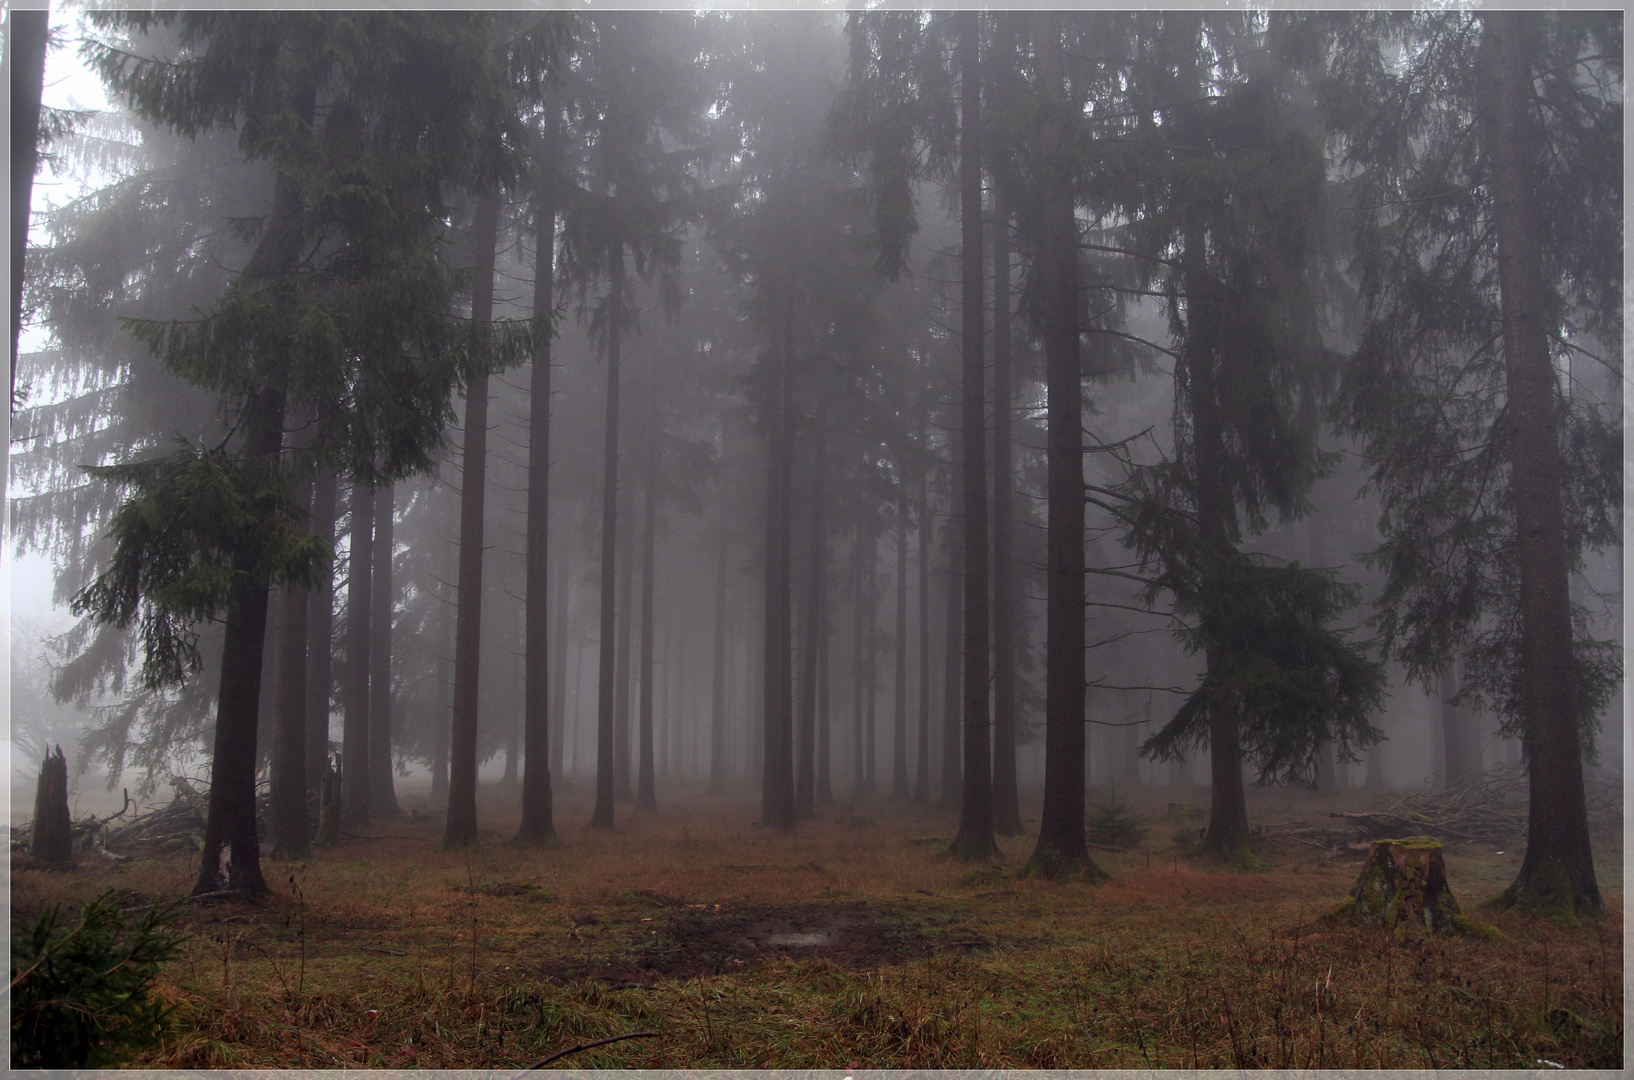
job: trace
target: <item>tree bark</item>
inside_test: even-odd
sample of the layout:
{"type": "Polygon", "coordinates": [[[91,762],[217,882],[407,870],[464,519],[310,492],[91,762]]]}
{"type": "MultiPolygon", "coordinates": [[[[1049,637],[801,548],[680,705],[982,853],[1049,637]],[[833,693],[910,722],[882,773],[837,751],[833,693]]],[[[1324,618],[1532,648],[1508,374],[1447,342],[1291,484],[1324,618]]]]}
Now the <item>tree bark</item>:
{"type": "Polygon", "coordinates": [[[945,637],[943,655],[943,715],[941,728],[942,776],[938,805],[949,810],[960,804],[962,787],[960,660],[961,639],[963,631],[961,585],[963,579],[962,500],[962,452],[954,439],[950,477],[949,510],[943,533],[947,562],[945,577],[945,637]]]}
{"type": "Polygon", "coordinates": [[[793,405],[792,401],[794,300],[792,294],[783,298],[779,346],[777,350],[771,428],[768,436],[765,625],[763,629],[764,655],[764,729],[761,820],[764,824],[790,832],[796,824],[793,751],[793,723],[790,505],[792,490],[793,405]]]}
{"type": "MultiPolygon", "coordinates": [[[[636,573],[635,546],[627,540],[619,545],[618,558],[622,573],[619,580],[617,636],[615,712],[614,717],[614,765],[615,797],[619,804],[631,804],[636,796],[631,781],[631,747],[632,719],[631,698],[634,685],[632,669],[635,660],[633,632],[637,624],[633,601],[636,573]]],[[[628,483],[621,486],[618,503],[620,520],[633,523],[635,484],[628,483]]]]}
{"type": "Polygon", "coordinates": [[[892,801],[909,799],[911,795],[908,775],[907,752],[908,721],[907,716],[907,652],[909,639],[907,621],[907,564],[909,515],[905,486],[898,492],[897,555],[895,573],[895,641],[894,654],[892,779],[890,797],[892,801]]]}
{"type": "Polygon", "coordinates": [[[650,385],[647,394],[647,420],[644,441],[642,548],[641,629],[639,745],[637,808],[656,812],[654,745],[655,593],[655,567],[657,448],[658,437],[655,395],[650,385]]]}
{"type": "Polygon", "coordinates": [[[550,647],[554,654],[550,679],[550,702],[547,730],[549,741],[547,758],[552,779],[564,775],[567,713],[566,708],[568,633],[571,598],[570,589],[573,545],[570,541],[561,543],[557,563],[556,600],[554,610],[555,623],[550,647]]]}
{"type": "Polygon", "coordinates": [[[1076,222],[1067,145],[1068,104],[1063,87],[1060,15],[1040,12],[1034,18],[1040,84],[1046,110],[1040,124],[1040,142],[1046,165],[1039,186],[1041,229],[1038,271],[1042,280],[1045,327],[1047,484],[1046,719],[1045,784],[1038,842],[1025,871],[1047,877],[1079,875],[1095,878],[1105,876],[1089,857],[1085,832],[1085,549],[1081,363],[1077,297],[1076,222]]]}
{"type": "Polygon", "coordinates": [[[924,805],[930,802],[931,725],[930,630],[929,574],[931,536],[928,496],[928,468],[922,461],[917,471],[917,520],[918,542],[917,558],[918,616],[918,729],[915,782],[912,800],[915,804],[924,805]]]}
{"type": "MultiPolygon", "coordinates": [[[[472,377],[467,389],[462,460],[458,576],[455,637],[453,707],[449,759],[449,800],[443,845],[449,849],[477,843],[477,793],[480,649],[483,591],[483,561],[489,378],[486,369],[472,377]]],[[[500,193],[497,179],[486,182],[479,199],[473,223],[474,251],[472,321],[479,327],[492,322],[495,254],[497,241],[500,193]]]]}
{"type": "Polygon", "coordinates": [[[392,621],[394,598],[392,564],[393,546],[394,487],[388,483],[375,492],[373,556],[373,579],[371,585],[370,710],[368,799],[372,816],[397,816],[401,811],[395,795],[392,755],[392,621]]]}
{"type": "Polygon", "coordinates": [[[721,533],[718,544],[714,615],[715,620],[710,727],[709,793],[713,795],[724,794],[727,768],[726,751],[727,714],[726,703],[727,685],[726,674],[728,646],[726,628],[726,592],[729,546],[727,541],[730,529],[726,514],[723,494],[721,533]]]}
{"type": "Polygon", "coordinates": [[[37,788],[29,854],[36,862],[67,863],[72,861],[72,824],[68,801],[68,776],[65,757],[59,745],[54,753],[48,748],[42,767],[37,788]]]}
{"type": "Polygon", "coordinates": [[[860,520],[856,527],[853,558],[852,709],[852,796],[854,800],[865,794],[864,737],[866,727],[864,663],[873,664],[873,658],[866,655],[865,614],[874,599],[866,591],[866,561],[870,558],[866,524],[860,520]]]}
{"type": "MultiPolygon", "coordinates": [[[[195,895],[226,888],[249,896],[268,892],[260,866],[255,810],[256,739],[264,641],[266,632],[269,584],[260,568],[248,566],[246,557],[236,554],[232,560],[235,573],[225,625],[216,726],[211,765],[211,785],[204,843],[195,895]]],[[[244,417],[246,432],[242,468],[252,472],[275,469],[282,443],[284,405],[282,392],[265,389],[252,393],[244,417]]],[[[297,201],[292,184],[280,175],[275,196],[274,218],[280,217],[280,196],[297,201]]]]}
{"type": "MultiPolygon", "coordinates": [[[[816,642],[817,654],[817,692],[815,780],[815,802],[817,806],[833,805],[834,799],[831,769],[832,742],[831,723],[830,640],[830,611],[826,596],[820,610],[820,622],[816,642]]],[[[824,557],[826,577],[826,544],[824,557]]]]}
{"type": "Polygon", "coordinates": [[[1531,13],[1508,11],[1483,13],[1483,44],[1489,64],[1491,178],[1506,376],[1508,438],[1519,572],[1520,646],[1520,693],[1529,788],[1527,851],[1517,877],[1501,897],[1500,904],[1591,913],[1603,911],[1590,844],[1583,771],[1569,591],[1570,562],[1562,494],[1563,469],[1559,446],[1558,385],[1548,342],[1549,295],[1544,282],[1544,222],[1537,195],[1536,165],[1540,143],[1531,111],[1532,74],[1526,57],[1531,13]]]}
{"type": "Polygon", "coordinates": [[[342,764],[342,817],[349,823],[366,823],[369,819],[369,689],[372,604],[373,500],[370,491],[361,481],[354,481],[350,495],[350,527],[346,621],[347,659],[343,697],[342,764]]]}
{"type": "MultiPolygon", "coordinates": [[[[307,808],[306,739],[307,645],[310,596],[306,590],[289,587],[278,592],[274,702],[275,718],[271,756],[271,797],[269,839],[278,857],[299,858],[307,852],[311,840],[307,808]]],[[[313,484],[304,481],[295,488],[296,504],[301,511],[310,513],[313,484]]]]}
{"type": "MultiPolygon", "coordinates": [[[[531,362],[529,394],[529,440],[524,602],[524,733],[521,820],[515,839],[518,843],[547,843],[556,840],[553,822],[552,770],[560,767],[560,734],[552,740],[551,719],[561,713],[561,662],[557,666],[555,684],[550,680],[550,644],[548,627],[549,503],[552,337],[547,329],[538,326],[531,362]],[[555,710],[549,693],[556,691],[555,710]]],[[[543,171],[536,185],[531,211],[535,227],[535,255],[532,312],[535,320],[548,319],[554,308],[553,289],[556,210],[552,183],[559,114],[552,105],[544,138],[543,171]]],[[[556,632],[559,638],[564,630],[566,567],[562,565],[563,587],[558,590],[556,632]]]]}
{"type": "Polygon", "coordinates": [[[1022,834],[1016,762],[1016,718],[1017,604],[1013,547],[1012,492],[1013,476],[1009,214],[1001,201],[995,204],[994,252],[993,403],[992,562],[993,594],[993,808],[995,832],[1005,837],[1022,834]]]}
{"type": "MultiPolygon", "coordinates": [[[[334,589],[332,564],[329,571],[321,576],[319,586],[308,594],[307,628],[306,694],[303,713],[306,727],[304,741],[304,778],[308,789],[316,788],[328,762],[330,709],[333,677],[334,589]]],[[[335,544],[337,485],[334,472],[326,469],[319,472],[313,484],[312,507],[312,531],[333,551],[335,544]]]]}
{"type": "Polygon", "coordinates": [[[817,801],[816,789],[817,721],[821,640],[826,622],[826,554],[825,485],[827,412],[825,405],[816,422],[813,470],[811,540],[808,557],[804,636],[801,658],[802,662],[795,801],[797,812],[806,815],[814,814],[817,801]]]}
{"type": "Polygon", "coordinates": [[[13,10],[9,12],[6,47],[10,87],[11,159],[10,219],[11,225],[11,308],[10,399],[15,402],[18,347],[21,323],[23,282],[30,220],[32,187],[38,159],[38,136],[49,23],[49,10],[13,10]]]}
{"type": "Polygon", "coordinates": [[[949,852],[966,860],[993,858],[999,854],[994,832],[991,763],[989,600],[989,560],[985,383],[980,71],[979,64],[979,15],[969,10],[958,14],[961,115],[960,162],[962,253],[962,346],[963,362],[961,436],[964,454],[964,647],[963,666],[964,722],[964,767],[960,825],[949,852]]]}
{"type": "Polygon", "coordinates": [[[621,245],[610,253],[608,317],[606,341],[607,379],[604,430],[600,588],[596,799],[590,827],[609,830],[615,828],[615,617],[618,498],[618,475],[620,355],[623,309],[623,251],[621,245]]]}

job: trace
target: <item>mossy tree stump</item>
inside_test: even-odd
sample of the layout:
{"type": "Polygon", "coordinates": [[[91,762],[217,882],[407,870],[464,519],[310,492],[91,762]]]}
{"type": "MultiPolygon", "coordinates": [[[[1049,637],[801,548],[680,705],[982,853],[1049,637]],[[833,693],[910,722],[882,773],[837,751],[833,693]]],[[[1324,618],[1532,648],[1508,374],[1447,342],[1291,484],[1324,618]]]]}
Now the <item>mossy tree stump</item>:
{"type": "Polygon", "coordinates": [[[1447,884],[1441,842],[1429,837],[1377,840],[1349,896],[1333,914],[1352,917],[1382,927],[1399,937],[1420,926],[1433,934],[1476,933],[1483,928],[1464,917],[1447,884]]]}
{"type": "Polygon", "coordinates": [[[37,790],[30,854],[34,859],[42,862],[65,863],[72,861],[72,826],[68,802],[68,778],[65,757],[59,745],[54,753],[49,748],[44,760],[37,790]]]}

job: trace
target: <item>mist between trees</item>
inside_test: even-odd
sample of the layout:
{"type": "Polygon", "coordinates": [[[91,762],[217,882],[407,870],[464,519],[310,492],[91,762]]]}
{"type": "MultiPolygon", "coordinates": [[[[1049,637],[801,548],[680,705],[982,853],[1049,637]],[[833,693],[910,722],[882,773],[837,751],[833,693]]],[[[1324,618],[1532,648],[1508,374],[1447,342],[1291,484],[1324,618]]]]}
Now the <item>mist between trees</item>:
{"type": "Polygon", "coordinates": [[[660,809],[684,785],[761,791],[761,822],[787,830],[838,802],[938,803],[959,820],[955,854],[984,859],[1043,787],[1035,873],[1098,875],[1084,839],[1085,784],[1208,786],[1208,851],[1251,859],[1245,784],[1408,786],[1459,783],[1493,765],[1527,765],[1533,841],[1510,900],[1599,907],[1583,806],[1584,772],[1620,759],[1618,728],[1598,723],[1621,689],[1621,16],[1615,13],[300,13],[88,14],[76,47],[118,109],[41,115],[37,147],[84,191],[33,220],[20,311],[50,343],[15,360],[10,508],[15,549],[49,555],[72,629],[13,631],[13,742],[22,769],[60,740],[81,767],[147,793],[179,771],[211,784],[202,889],[261,890],[260,846],[296,853],[312,841],[309,793],[332,766],[350,822],[391,816],[411,790],[447,810],[447,845],[476,842],[478,780],[521,792],[523,841],[554,837],[553,784],[594,785],[596,827],[660,809]]]}

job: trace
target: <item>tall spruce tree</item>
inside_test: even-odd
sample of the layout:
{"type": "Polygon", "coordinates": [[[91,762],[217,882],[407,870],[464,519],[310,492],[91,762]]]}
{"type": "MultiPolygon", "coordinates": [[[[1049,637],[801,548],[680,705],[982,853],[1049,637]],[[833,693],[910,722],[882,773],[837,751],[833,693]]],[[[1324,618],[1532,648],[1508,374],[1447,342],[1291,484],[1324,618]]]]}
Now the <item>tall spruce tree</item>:
{"type": "Polygon", "coordinates": [[[1618,452],[1622,317],[1622,21],[1616,13],[1488,13],[1438,12],[1299,21],[1299,39],[1329,63],[1324,100],[1354,190],[1353,268],[1363,301],[1360,341],[1345,374],[1345,419],[1360,440],[1382,508],[1380,635],[1414,678],[1428,685],[1462,656],[1461,701],[1493,709],[1525,748],[1529,785],[1528,845],[1521,869],[1498,903],[1594,913],[1602,908],[1589,841],[1582,763],[1595,718],[1622,675],[1615,644],[1593,638],[1587,610],[1572,604],[1569,580],[1587,552],[1621,544],[1621,456],[1618,452]]]}
{"type": "Polygon", "coordinates": [[[455,14],[416,21],[372,14],[107,13],[93,16],[93,25],[140,35],[165,27],[136,50],[93,42],[89,54],[105,80],[139,115],[189,136],[231,124],[247,159],[268,161],[275,177],[271,211],[260,224],[257,248],[211,309],[195,320],[135,322],[131,329],[173,372],[219,393],[237,421],[234,436],[218,447],[185,445],[167,459],[95,469],[94,474],[134,493],[110,522],[115,551],[108,569],[76,598],[76,609],[117,625],[143,620],[144,678],[152,684],[183,681],[199,667],[194,621],[220,614],[226,621],[208,823],[197,890],[265,891],[254,819],[255,737],[268,590],[274,581],[310,586],[329,553],[304,528],[280,463],[286,414],[310,409],[312,449],[293,455],[299,468],[333,460],[367,485],[426,467],[446,421],[449,386],[488,362],[466,328],[446,318],[453,283],[439,250],[442,182],[459,176],[469,154],[471,101],[488,73],[462,63],[461,48],[482,18],[455,14]]]}

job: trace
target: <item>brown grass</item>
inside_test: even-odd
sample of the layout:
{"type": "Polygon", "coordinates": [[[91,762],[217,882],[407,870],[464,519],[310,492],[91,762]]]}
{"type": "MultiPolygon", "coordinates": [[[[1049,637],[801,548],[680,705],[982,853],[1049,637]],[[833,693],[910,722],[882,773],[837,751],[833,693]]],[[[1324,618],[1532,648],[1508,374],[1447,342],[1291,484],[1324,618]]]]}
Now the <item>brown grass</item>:
{"type": "MultiPolygon", "coordinates": [[[[297,865],[266,864],[278,894],[260,903],[189,907],[187,951],[167,968],[160,991],[177,1006],[174,1036],[136,1064],[169,1067],[520,1067],[566,1045],[647,1028],[659,1037],[613,1044],[560,1062],[575,1068],[1409,1067],[1619,1067],[1622,1059],[1622,939],[1620,839],[1607,833],[1596,845],[1609,913],[1603,921],[1560,923],[1509,913],[1491,919],[1511,940],[1391,939],[1381,931],[1322,921],[1354,879],[1356,864],[1320,865],[1309,848],[1270,848],[1265,871],[1224,871],[1187,861],[1160,820],[1140,850],[1096,856],[1115,877],[1100,887],[1026,880],[945,860],[936,839],[953,831],[947,816],[881,804],[827,813],[788,837],[753,825],[753,803],[687,793],[656,817],[628,814],[615,835],[586,832],[589,793],[569,785],[557,808],[561,846],[523,851],[499,843],[515,826],[515,807],[489,793],[483,819],[494,831],[472,852],[438,851],[439,823],[425,814],[378,824],[370,831],[399,838],[349,841],[297,865]],[[721,945],[760,913],[843,911],[876,948],[845,954],[721,945]],[[641,966],[671,947],[697,948],[698,975],[668,978],[641,966]]],[[[16,927],[44,907],[118,888],[131,904],[181,896],[193,878],[183,858],[50,873],[19,869],[12,883],[16,927]]],[[[1450,883],[1467,910],[1508,883],[1520,854],[1451,850],[1450,883]]],[[[1322,817],[1314,796],[1283,792],[1251,795],[1259,821],[1322,817]]],[[[1121,793],[1136,811],[1156,817],[1170,792],[1121,793]]],[[[1025,860],[1030,838],[1002,842],[1008,871],[1025,860]]]]}

